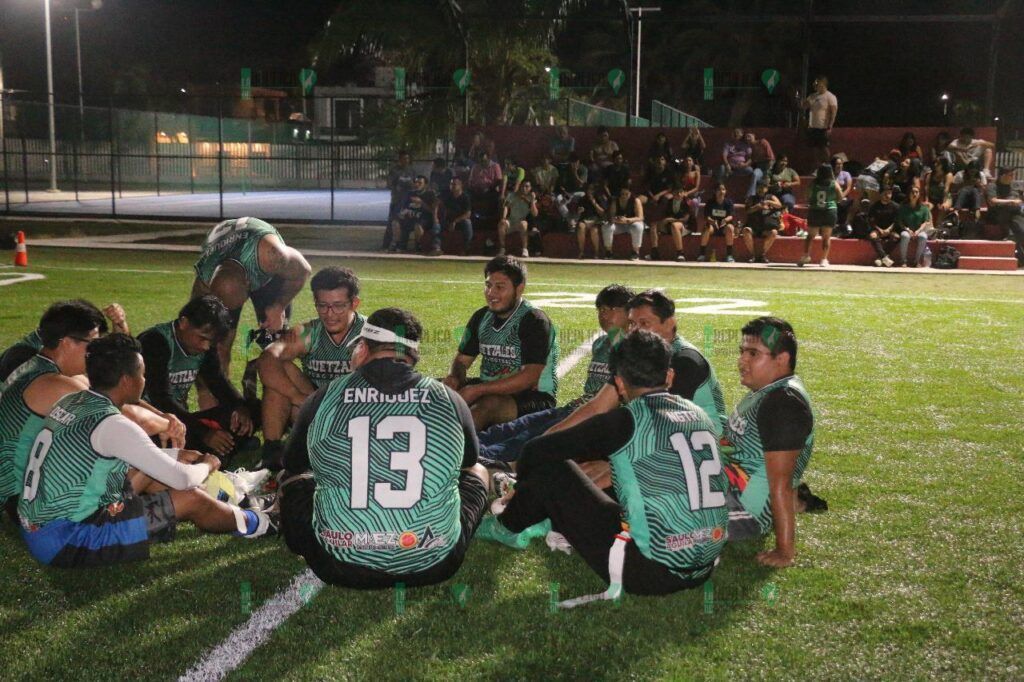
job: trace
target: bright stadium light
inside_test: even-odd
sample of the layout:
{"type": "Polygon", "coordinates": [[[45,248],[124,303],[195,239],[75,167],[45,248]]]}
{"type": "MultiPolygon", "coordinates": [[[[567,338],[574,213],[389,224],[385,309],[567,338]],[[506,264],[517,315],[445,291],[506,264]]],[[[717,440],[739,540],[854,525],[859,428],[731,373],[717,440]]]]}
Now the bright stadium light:
{"type": "Polygon", "coordinates": [[[943,92],[940,98],[943,104],[943,117],[947,116],[948,104],[950,98],[950,94],[943,92]]]}
{"type": "Polygon", "coordinates": [[[50,180],[48,192],[58,192],[56,177],[56,151],[55,128],[55,108],[53,78],[52,44],[51,31],[51,7],[50,0],[44,0],[45,27],[47,58],[47,86],[48,108],[49,138],[49,148],[50,180]]]}

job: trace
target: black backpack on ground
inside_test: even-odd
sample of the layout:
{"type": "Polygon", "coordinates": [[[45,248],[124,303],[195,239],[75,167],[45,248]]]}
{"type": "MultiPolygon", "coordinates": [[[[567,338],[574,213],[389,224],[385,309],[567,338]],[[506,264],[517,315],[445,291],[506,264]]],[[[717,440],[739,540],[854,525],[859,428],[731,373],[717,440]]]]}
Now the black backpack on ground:
{"type": "Polygon", "coordinates": [[[961,236],[961,226],[959,218],[956,212],[952,211],[946,216],[936,229],[934,239],[939,240],[959,239],[961,236]]]}
{"type": "Polygon", "coordinates": [[[958,267],[958,263],[961,253],[955,248],[947,244],[941,246],[933,261],[932,267],[938,269],[954,269],[958,267]]]}

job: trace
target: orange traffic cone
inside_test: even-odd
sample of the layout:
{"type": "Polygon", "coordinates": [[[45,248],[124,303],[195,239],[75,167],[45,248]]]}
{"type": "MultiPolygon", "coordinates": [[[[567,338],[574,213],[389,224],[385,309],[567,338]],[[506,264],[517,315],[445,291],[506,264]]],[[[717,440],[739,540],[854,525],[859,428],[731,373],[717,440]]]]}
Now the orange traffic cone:
{"type": "Polygon", "coordinates": [[[24,233],[22,230],[17,233],[17,243],[15,251],[14,266],[27,267],[28,263],[27,251],[24,233]]]}

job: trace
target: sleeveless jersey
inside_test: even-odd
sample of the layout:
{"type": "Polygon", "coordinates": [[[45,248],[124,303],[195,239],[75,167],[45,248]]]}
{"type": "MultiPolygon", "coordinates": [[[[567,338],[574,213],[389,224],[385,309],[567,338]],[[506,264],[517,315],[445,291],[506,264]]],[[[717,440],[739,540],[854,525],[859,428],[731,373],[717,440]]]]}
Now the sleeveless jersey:
{"type": "Polygon", "coordinates": [[[14,370],[0,389],[0,502],[20,493],[29,448],[43,422],[43,417],[33,412],[24,401],[23,392],[36,378],[48,374],[59,374],[59,368],[49,359],[37,354],[14,370]]]}
{"type": "Polygon", "coordinates": [[[212,229],[203,246],[201,255],[194,267],[197,275],[204,283],[209,284],[218,266],[227,259],[238,262],[246,272],[249,292],[257,290],[266,284],[272,276],[264,272],[260,266],[258,258],[258,245],[265,236],[274,235],[284,242],[277,230],[270,224],[257,218],[248,217],[223,221],[212,229]]]}
{"type": "Polygon", "coordinates": [[[718,438],[713,431],[714,421],[693,402],[666,392],[657,392],[634,399],[626,407],[633,419],[633,435],[623,447],[610,456],[613,484],[632,537],[642,555],[667,567],[682,578],[698,578],[708,574],[727,540],[728,512],[724,494],[729,484],[718,456],[718,438]]]}
{"type": "MultiPolygon", "coordinates": [[[[588,369],[587,377],[583,391],[585,397],[591,397],[597,394],[605,384],[611,380],[612,375],[609,363],[611,351],[615,344],[611,335],[606,333],[594,342],[591,349],[591,359],[588,369]]],[[[616,337],[621,339],[621,332],[616,331],[616,337]]]]}
{"type": "MultiPolygon", "coordinates": [[[[774,391],[785,388],[793,389],[811,405],[810,398],[801,380],[794,375],[779,380],[757,391],[748,393],[739,403],[730,417],[726,429],[726,438],[735,449],[727,456],[731,469],[738,475],[733,478],[733,485],[740,491],[740,501],[744,509],[756,519],[763,534],[772,529],[772,516],[769,501],[769,489],[764,456],[764,449],[759,433],[757,416],[761,402],[774,391]]],[[[792,479],[793,488],[797,486],[811,457],[814,440],[814,425],[798,456],[792,479]]]]}
{"type": "Polygon", "coordinates": [[[348,345],[361,331],[366,318],[357,312],[346,335],[339,343],[335,344],[319,318],[303,324],[303,338],[307,353],[301,359],[303,372],[316,388],[320,388],[339,376],[352,372],[351,364],[353,348],[348,345]]]}
{"type": "Polygon", "coordinates": [[[31,448],[18,512],[25,526],[42,526],[51,521],[62,519],[77,522],[83,521],[102,507],[122,502],[128,464],[122,460],[103,456],[92,448],[91,436],[96,427],[108,417],[120,414],[120,410],[105,396],[90,390],[70,394],[58,401],[48,415],[31,448]]]}
{"type": "Polygon", "coordinates": [[[28,346],[37,351],[41,350],[43,346],[43,343],[39,335],[38,330],[33,330],[19,341],[16,345],[21,345],[28,346]]]}
{"type": "Polygon", "coordinates": [[[330,384],[307,434],[308,452],[317,487],[314,498],[313,528],[322,547],[338,560],[394,574],[424,571],[447,557],[461,533],[461,500],[457,485],[464,455],[465,435],[454,404],[442,383],[423,376],[413,387],[399,394],[381,394],[360,373],[343,375],[330,384]]]}
{"type": "Polygon", "coordinates": [[[837,193],[834,183],[829,183],[826,187],[813,182],[810,189],[809,204],[809,208],[816,209],[837,210],[837,193]]]}
{"type": "MultiPolygon", "coordinates": [[[[482,357],[480,375],[481,380],[486,382],[506,377],[519,371],[523,367],[521,342],[519,335],[519,325],[528,312],[534,309],[533,305],[523,298],[520,303],[510,316],[503,321],[499,321],[491,311],[487,310],[480,320],[478,331],[480,353],[482,357]],[[494,322],[500,322],[500,326],[495,330],[494,322]]],[[[552,324],[549,337],[549,348],[545,366],[538,381],[537,391],[556,396],[558,383],[556,368],[558,363],[559,351],[556,332],[552,324]]]]}
{"type": "MultiPolygon", "coordinates": [[[[720,436],[727,420],[727,413],[723,393],[712,365],[708,360],[709,376],[697,389],[694,394],[693,402],[703,409],[712,420],[716,436],[720,436]]],[[[684,349],[700,352],[698,348],[681,337],[677,335],[671,345],[673,352],[677,352],[684,349]]]]}
{"type": "MultiPolygon", "coordinates": [[[[172,397],[176,401],[183,404],[187,404],[189,392],[197,377],[204,358],[204,354],[191,355],[186,352],[177,339],[174,322],[167,322],[155,326],[139,335],[158,334],[164,339],[170,350],[170,357],[168,361],[168,383],[172,397]]],[[[147,402],[149,397],[145,395],[147,402]]]]}

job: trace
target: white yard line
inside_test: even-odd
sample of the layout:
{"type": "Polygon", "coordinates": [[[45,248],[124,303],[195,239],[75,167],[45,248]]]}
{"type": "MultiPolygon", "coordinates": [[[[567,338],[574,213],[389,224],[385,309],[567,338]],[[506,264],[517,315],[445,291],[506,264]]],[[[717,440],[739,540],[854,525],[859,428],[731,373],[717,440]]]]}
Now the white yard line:
{"type": "MultiPolygon", "coordinates": [[[[308,569],[295,577],[289,586],[272,597],[251,615],[247,622],[235,629],[223,642],[211,649],[194,665],[179,678],[179,682],[209,682],[221,680],[237,668],[258,648],[267,641],[276,629],[314,597],[325,584],[308,569]]],[[[602,335],[598,332],[570,353],[557,365],[556,372],[557,378],[563,378],[590,352],[592,343],[602,335]]]]}

